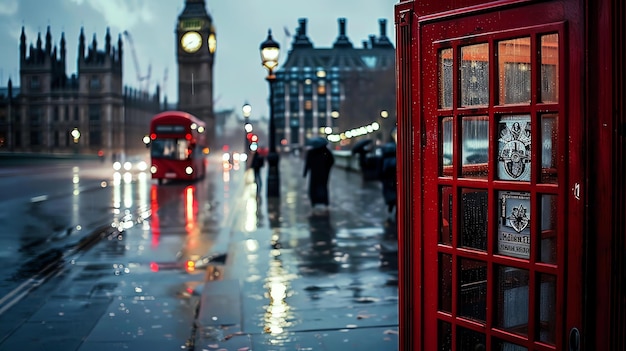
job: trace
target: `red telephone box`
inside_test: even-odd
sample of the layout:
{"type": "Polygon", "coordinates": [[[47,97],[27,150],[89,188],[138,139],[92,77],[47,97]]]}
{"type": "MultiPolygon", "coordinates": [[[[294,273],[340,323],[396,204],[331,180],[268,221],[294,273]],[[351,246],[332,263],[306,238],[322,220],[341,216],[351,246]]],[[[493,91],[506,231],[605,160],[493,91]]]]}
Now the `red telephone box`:
{"type": "Polygon", "coordinates": [[[612,106],[623,106],[624,5],[617,1],[446,0],[440,1],[401,1],[396,7],[398,90],[398,120],[400,305],[401,350],[543,350],[624,349],[624,290],[606,286],[594,274],[598,273],[619,285],[623,278],[624,252],[624,111],[614,112],[612,106]],[[619,67],[620,76],[598,77],[589,75],[619,67]],[[615,165],[615,171],[595,174],[596,167],[615,165]],[[613,42],[603,36],[622,29],[613,42]],[[600,313],[618,313],[611,320],[600,313]],[[615,21],[602,22],[603,16],[609,16],[615,21]],[[618,200],[599,202],[607,196],[618,200]],[[607,303],[596,298],[605,295],[607,303]],[[619,248],[610,252],[613,243],[619,248]],[[598,221],[602,216],[610,222],[598,221]]]}

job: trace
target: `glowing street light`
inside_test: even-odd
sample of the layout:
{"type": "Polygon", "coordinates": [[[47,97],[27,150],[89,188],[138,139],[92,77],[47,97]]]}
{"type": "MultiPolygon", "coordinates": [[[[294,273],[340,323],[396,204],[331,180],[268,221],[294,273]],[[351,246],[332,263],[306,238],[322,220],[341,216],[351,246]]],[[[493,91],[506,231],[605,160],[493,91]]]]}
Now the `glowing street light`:
{"type": "Polygon", "coordinates": [[[278,197],[280,187],[278,166],[279,160],[279,156],[276,150],[275,140],[276,136],[276,132],[274,112],[274,85],[276,78],[274,71],[278,65],[279,53],[280,53],[279,44],[273,40],[270,28],[267,38],[260,46],[260,52],[263,66],[268,70],[268,75],[265,79],[269,82],[270,94],[269,139],[269,152],[267,158],[268,165],[267,192],[267,197],[278,197]]]}

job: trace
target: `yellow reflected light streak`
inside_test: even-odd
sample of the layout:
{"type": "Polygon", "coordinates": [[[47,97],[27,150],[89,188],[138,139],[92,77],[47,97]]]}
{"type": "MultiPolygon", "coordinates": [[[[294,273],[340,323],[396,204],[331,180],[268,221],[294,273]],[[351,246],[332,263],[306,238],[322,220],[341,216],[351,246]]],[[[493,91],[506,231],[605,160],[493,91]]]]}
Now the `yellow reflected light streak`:
{"type": "Polygon", "coordinates": [[[72,214],[71,216],[73,223],[78,223],[80,219],[80,205],[79,188],[79,184],[74,180],[78,178],[78,171],[79,171],[78,167],[73,167],[73,187],[72,208],[72,214]]]}
{"type": "Polygon", "coordinates": [[[246,240],[246,247],[248,251],[248,252],[252,253],[257,251],[259,247],[258,241],[254,239],[250,239],[246,240]]]}
{"type": "Polygon", "coordinates": [[[121,175],[119,172],[115,172],[113,178],[113,207],[118,210],[120,209],[121,205],[121,175]]]}
{"type": "MultiPolygon", "coordinates": [[[[280,260],[275,260],[270,263],[270,267],[266,277],[268,292],[266,295],[270,300],[264,316],[264,331],[275,337],[281,337],[286,327],[291,326],[291,308],[285,299],[288,297],[289,281],[293,278],[284,269],[280,260]]],[[[270,342],[276,342],[279,340],[270,340],[270,342]]]]}
{"type": "Polygon", "coordinates": [[[123,197],[124,204],[124,208],[128,209],[132,207],[133,203],[133,198],[131,182],[132,184],[132,174],[125,172],[123,178],[124,176],[124,199],[123,197]]]}
{"type": "Polygon", "coordinates": [[[249,198],[246,204],[245,229],[247,232],[251,232],[257,229],[257,209],[258,205],[255,198],[249,198]]]}

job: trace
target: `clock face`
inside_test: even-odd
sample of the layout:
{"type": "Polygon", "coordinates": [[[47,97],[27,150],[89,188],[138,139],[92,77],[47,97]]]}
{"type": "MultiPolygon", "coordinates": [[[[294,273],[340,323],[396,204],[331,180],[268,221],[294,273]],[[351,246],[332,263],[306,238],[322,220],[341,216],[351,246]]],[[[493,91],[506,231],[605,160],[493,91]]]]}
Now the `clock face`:
{"type": "Polygon", "coordinates": [[[216,50],[217,41],[216,43],[216,37],[214,33],[211,33],[208,38],[207,41],[209,51],[212,55],[216,50]]]}
{"type": "Polygon", "coordinates": [[[198,51],[202,45],[202,38],[199,32],[191,31],[184,34],[181,39],[181,45],[183,49],[187,52],[192,53],[198,51]]]}

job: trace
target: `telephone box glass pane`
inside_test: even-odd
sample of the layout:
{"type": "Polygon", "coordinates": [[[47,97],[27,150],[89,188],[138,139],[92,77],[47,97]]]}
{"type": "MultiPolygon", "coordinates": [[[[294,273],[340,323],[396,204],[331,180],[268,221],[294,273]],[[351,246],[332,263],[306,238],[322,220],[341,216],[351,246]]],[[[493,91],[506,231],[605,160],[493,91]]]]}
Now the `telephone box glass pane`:
{"type": "Polygon", "coordinates": [[[484,334],[468,329],[462,327],[458,327],[457,340],[457,351],[480,350],[486,350],[486,337],[484,334]]]}
{"type": "Polygon", "coordinates": [[[458,315],[464,317],[475,320],[484,322],[486,318],[487,277],[487,267],[486,262],[469,259],[460,258],[459,261],[460,270],[458,276],[459,281],[458,292],[458,315]]]}
{"type": "Polygon", "coordinates": [[[472,45],[461,47],[460,81],[461,103],[461,107],[478,106],[487,106],[489,102],[489,45],[486,43],[472,45]]]}
{"type": "Polygon", "coordinates": [[[452,346],[452,327],[450,323],[443,321],[438,321],[438,350],[451,350],[452,346]]]}
{"type": "Polygon", "coordinates": [[[496,289],[495,318],[495,325],[500,328],[517,334],[526,335],[528,331],[529,297],[529,271],[511,267],[505,267],[501,266],[497,268],[497,281],[495,285],[496,289]]]}
{"type": "Polygon", "coordinates": [[[526,37],[498,42],[498,60],[499,82],[499,100],[501,104],[528,104],[531,100],[531,90],[530,37],[526,37]]]}
{"type": "Polygon", "coordinates": [[[530,115],[509,115],[501,117],[498,126],[498,178],[502,180],[525,181],[530,181],[531,169],[531,122],[530,115]]]}
{"type": "Polygon", "coordinates": [[[462,176],[473,178],[487,178],[488,174],[489,142],[489,121],[487,116],[472,116],[470,117],[463,117],[462,122],[462,138],[461,142],[462,148],[461,152],[462,160],[462,176]]]}
{"type": "Polygon", "coordinates": [[[540,217],[541,225],[541,244],[539,248],[539,261],[546,263],[556,264],[557,260],[557,195],[552,195],[545,194],[540,195],[541,207],[540,217]]]}
{"type": "Polygon", "coordinates": [[[460,217],[461,231],[460,241],[459,245],[463,247],[486,251],[487,247],[488,213],[488,192],[484,190],[467,189],[463,189],[461,196],[461,213],[460,217]]]}
{"type": "Polygon", "coordinates": [[[557,183],[558,174],[557,170],[558,132],[557,124],[558,120],[558,114],[546,114],[541,116],[541,160],[542,164],[541,173],[541,182],[546,183],[557,183]]]}
{"type": "Polygon", "coordinates": [[[448,49],[439,50],[439,70],[438,74],[439,84],[439,108],[452,108],[453,80],[453,50],[449,47],[448,49]]]}
{"type": "Polygon", "coordinates": [[[525,347],[514,344],[509,342],[498,340],[496,340],[494,344],[494,351],[526,351],[529,350],[525,347]]]}
{"type": "Polygon", "coordinates": [[[497,238],[497,254],[526,259],[530,259],[531,229],[531,218],[530,197],[530,193],[520,192],[500,191],[498,195],[500,208],[497,238]]]}
{"type": "Polygon", "coordinates": [[[440,232],[439,243],[446,245],[452,245],[452,215],[453,203],[452,188],[448,186],[442,186],[441,189],[441,197],[440,220],[440,232]]]}
{"type": "Polygon", "coordinates": [[[439,254],[439,287],[438,291],[439,301],[439,310],[447,312],[452,312],[452,256],[448,254],[439,254]]]}
{"type": "Polygon", "coordinates": [[[545,103],[557,103],[559,98],[558,90],[559,68],[559,41],[558,34],[549,34],[541,37],[541,100],[545,103]]]}
{"type": "Polygon", "coordinates": [[[556,290],[556,276],[545,274],[539,274],[540,293],[539,296],[539,319],[538,324],[539,336],[539,340],[546,343],[555,344],[556,340],[556,290]]]}
{"type": "Polygon", "coordinates": [[[453,117],[445,117],[441,119],[440,130],[440,138],[441,142],[440,149],[440,168],[441,166],[440,173],[441,176],[452,176],[452,169],[454,157],[453,152],[453,117]]]}

